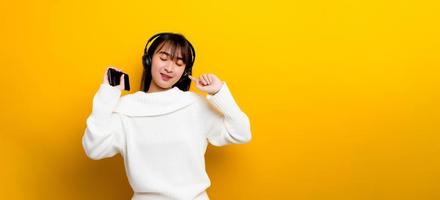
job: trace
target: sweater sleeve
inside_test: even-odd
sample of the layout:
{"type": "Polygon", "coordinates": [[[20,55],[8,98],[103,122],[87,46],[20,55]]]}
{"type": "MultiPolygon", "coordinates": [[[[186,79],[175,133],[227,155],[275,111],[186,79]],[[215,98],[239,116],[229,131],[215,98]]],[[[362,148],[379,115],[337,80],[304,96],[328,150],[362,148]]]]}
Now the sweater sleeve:
{"type": "Polygon", "coordinates": [[[82,138],[82,144],[86,154],[90,159],[97,160],[113,156],[122,150],[123,140],[123,132],[121,124],[121,120],[119,114],[114,113],[113,110],[116,106],[119,100],[121,93],[119,89],[108,84],[102,83],[99,88],[93,99],[93,106],[91,114],[88,117],[86,121],[86,127],[85,132],[82,138]]]}
{"type": "Polygon", "coordinates": [[[210,114],[211,122],[211,126],[208,132],[207,138],[210,143],[215,146],[223,146],[229,144],[242,144],[250,142],[252,135],[251,136],[250,122],[248,116],[243,112],[241,110],[235,101],[226,83],[223,80],[223,85],[217,93],[213,95],[208,94],[206,97],[210,103],[216,107],[218,112],[211,110],[210,114]]]}

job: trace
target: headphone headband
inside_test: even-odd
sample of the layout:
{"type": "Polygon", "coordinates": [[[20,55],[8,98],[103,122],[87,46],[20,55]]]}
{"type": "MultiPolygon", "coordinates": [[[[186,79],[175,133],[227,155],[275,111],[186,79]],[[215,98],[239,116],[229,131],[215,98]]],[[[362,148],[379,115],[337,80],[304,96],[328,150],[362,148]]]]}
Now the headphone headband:
{"type": "MultiPolygon", "coordinates": [[[[148,55],[149,46],[148,46],[150,42],[151,42],[157,38],[164,35],[170,35],[175,33],[167,32],[161,32],[163,33],[158,33],[154,35],[148,40],[144,49],[144,57],[148,55]]],[[[191,67],[195,60],[195,51],[192,45],[189,41],[185,39],[188,44],[189,44],[191,53],[191,67]]]]}

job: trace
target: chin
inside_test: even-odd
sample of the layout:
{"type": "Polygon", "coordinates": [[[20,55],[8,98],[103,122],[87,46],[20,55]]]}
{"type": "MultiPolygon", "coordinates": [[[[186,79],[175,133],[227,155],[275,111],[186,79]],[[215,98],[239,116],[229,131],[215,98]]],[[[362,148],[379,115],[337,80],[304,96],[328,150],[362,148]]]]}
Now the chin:
{"type": "Polygon", "coordinates": [[[176,81],[172,80],[165,81],[160,78],[157,82],[156,80],[157,87],[158,86],[164,89],[168,89],[172,87],[175,83],[175,82],[176,81]]]}

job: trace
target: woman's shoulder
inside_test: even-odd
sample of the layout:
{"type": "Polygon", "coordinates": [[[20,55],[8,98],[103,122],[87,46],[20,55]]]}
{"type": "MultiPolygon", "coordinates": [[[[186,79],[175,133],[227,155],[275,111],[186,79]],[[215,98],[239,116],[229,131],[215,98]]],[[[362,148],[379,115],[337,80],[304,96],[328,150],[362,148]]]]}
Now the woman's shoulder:
{"type": "Polygon", "coordinates": [[[206,95],[191,91],[185,91],[186,95],[190,96],[190,98],[194,99],[197,104],[203,106],[209,106],[210,104],[208,100],[206,95]]]}
{"type": "Polygon", "coordinates": [[[194,99],[199,103],[205,102],[203,101],[205,100],[204,96],[198,93],[191,91],[187,91],[183,92],[186,93],[184,94],[194,99]]]}
{"type": "Polygon", "coordinates": [[[141,92],[137,92],[121,96],[116,107],[115,112],[127,115],[134,116],[148,116],[159,115],[168,113],[176,111],[189,106],[190,105],[195,105],[191,107],[203,108],[207,106],[206,98],[199,94],[191,91],[180,91],[174,94],[176,95],[156,96],[145,96],[145,94],[141,92]]]}
{"type": "Polygon", "coordinates": [[[189,91],[187,92],[191,93],[189,95],[193,96],[193,98],[197,100],[196,101],[195,107],[197,107],[201,113],[203,113],[209,116],[216,113],[221,115],[221,111],[214,105],[210,102],[207,94],[200,94],[195,92],[189,91]]]}

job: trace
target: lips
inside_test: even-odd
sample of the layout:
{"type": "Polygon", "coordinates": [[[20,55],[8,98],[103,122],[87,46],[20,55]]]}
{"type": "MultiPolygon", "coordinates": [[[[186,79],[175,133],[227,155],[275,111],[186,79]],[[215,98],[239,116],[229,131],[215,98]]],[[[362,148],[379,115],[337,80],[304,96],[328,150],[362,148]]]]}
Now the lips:
{"type": "Polygon", "coordinates": [[[167,81],[173,77],[165,74],[160,73],[163,80],[167,81]]]}
{"type": "Polygon", "coordinates": [[[161,75],[168,78],[172,78],[173,77],[165,74],[160,73],[162,74],[161,75]]]}

